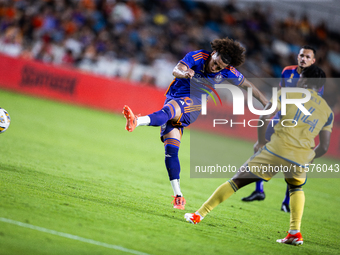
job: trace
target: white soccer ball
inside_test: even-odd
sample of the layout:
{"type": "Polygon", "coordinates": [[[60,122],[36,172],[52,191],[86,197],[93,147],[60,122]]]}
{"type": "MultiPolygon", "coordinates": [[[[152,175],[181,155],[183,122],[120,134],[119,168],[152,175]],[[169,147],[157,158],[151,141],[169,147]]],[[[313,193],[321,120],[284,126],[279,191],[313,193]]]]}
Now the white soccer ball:
{"type": "Polygon", "coordinates": [[[1,133],[5,132],[8,128],[10,124],[10,117],[8,113],[5,109],[1,108],[0,109],[0,133],[1,133]]]}

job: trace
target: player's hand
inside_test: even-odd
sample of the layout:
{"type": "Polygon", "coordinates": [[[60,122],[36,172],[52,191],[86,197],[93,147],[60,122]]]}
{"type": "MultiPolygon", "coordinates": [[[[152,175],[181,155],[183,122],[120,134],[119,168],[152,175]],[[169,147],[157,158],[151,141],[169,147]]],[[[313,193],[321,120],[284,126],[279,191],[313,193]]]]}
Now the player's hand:
{"type": "Polygon", "coordinates": [[[254,149],[254,153],[255,153],[261,148],[264,146],[265,146],[266,142],[262,144],[263,143],[259,143],[258,141],[254,144],[253,149],[254,149]]]}
{"type": "Polygon", "coordinates": [[[189,78],[192,79],[193,78],[195,74],[194,70],[190,69],[187,69],[185,72],[185,78],[189,78]]]}

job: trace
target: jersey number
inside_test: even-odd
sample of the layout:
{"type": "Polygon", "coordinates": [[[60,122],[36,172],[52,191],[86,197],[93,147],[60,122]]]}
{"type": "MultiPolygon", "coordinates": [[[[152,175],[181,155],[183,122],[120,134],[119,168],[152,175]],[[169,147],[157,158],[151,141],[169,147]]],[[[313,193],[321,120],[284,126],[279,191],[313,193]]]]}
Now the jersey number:
{"type": "MultiPolygon", "coordinates": [[[[301,121],[309,125],[310,125],[309,131],[312,132],[313,132],[319,120],[320,119],[314,119],[313,121],[309,120],[309,118],[311,115],[306,115],[302,114],[301,110],[299,109],[298,109],[294,117],[294,119],[297,123],[301,118],[301,121]]],[[[314,111],[315,111],[315,108],[311,107],[308,110],[312,115],[314,111]]],[[[291,122],[294,123],[294,121],[291,122]]]]}

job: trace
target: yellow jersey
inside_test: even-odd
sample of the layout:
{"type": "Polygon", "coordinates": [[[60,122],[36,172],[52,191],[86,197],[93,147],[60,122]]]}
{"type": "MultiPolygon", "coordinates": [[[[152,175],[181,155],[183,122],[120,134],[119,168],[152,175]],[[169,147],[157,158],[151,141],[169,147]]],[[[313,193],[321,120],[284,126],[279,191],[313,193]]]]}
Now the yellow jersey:
{"type": "MultiPolygon", "coordinates": [[[[292,104],[287,104],[286,109],[286,115],[282,115],[279,122],[274,127],[274,133],[271,137],[271,141],[266,144],[266,148],[273,154],[298,165],[304,165],[310,162],[315,156],[314,150],[315,144],[314,140],[321,130],[332,131],[334,115],[332,111],[324,99],[311,89],[307,89],[311,92],[311,99],[302,105],[312,114],[310,115],[304,115],[296,105],[292,104]]],[[[286,93],[287,99],[300,99],[304,97],[303,93],[296,92],[292,93],[286,93]]],[[[278,103],[277,105],[280,115],[281,111],[281,90],[280,90],[277,97],[278,103]]]]}

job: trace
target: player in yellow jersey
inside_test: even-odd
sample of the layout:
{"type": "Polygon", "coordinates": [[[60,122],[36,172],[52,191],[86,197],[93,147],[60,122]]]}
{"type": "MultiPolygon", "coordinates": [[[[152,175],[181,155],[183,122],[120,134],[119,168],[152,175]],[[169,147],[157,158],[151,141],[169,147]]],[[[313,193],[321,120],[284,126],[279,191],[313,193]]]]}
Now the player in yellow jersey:
{"type": "MultiPolygon", "coordinates": [[[[315,158],[320,157],[327,152],[330,140],[333,123],[333,113],[324,99],[317,93],[319,89],[325,82],[325,74],[321,69],[313,65],[304,70],[300,76],[297,86],[308,89],[311,94],[311,99],[307,102],[303,105],[312,115],[305,115],[295,104],[287,104],[286,115],[281,115],[280,122],[275,126],[271,141],[266,144],[265,133],[267,124],[258,128],[258,140],[255,146],[256,152],[239,170],[230,180],[218,187],[209,199],[203,204],[199,210],[194,213],[188,213],[184,215],[188,222],[195,224],[199,223],[209,212],[219,204],[228,198],[239,189],[247,185],[260,179],[268,181],[280,170],[284,170],[285,179],[289,187],[291,203],[290,228],[287,236],[283,239],[278,239],[276,242],[297,245],[303,244],[303,239],[300,230],[305,198],[302,188],[306,181],[306,177],[305,166],[315,158]],[[318,134],[320,142],[315,149],[314,139],[318,134]]],[[[286,99],[300,99],[304,97],[304,93],[296,92],[286,94],[286,99]]],[[[278,103],[276,111],[281,112],[281,90],[279,90],[277,99],[278,103]]],[[[276,113],[271,114],[259,117],[264,123],[276,113]]],[[[271,109],[272,102],[269,102],[265,109],[271,109]]]]}

